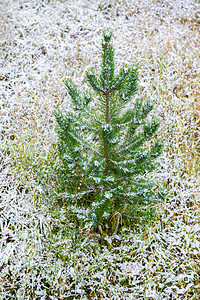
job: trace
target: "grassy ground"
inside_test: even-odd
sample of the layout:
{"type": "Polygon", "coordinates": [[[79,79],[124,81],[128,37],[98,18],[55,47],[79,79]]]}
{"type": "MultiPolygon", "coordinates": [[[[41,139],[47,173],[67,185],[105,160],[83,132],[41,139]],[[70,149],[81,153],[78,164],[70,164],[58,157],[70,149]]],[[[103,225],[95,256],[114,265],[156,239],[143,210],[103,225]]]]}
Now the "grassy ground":
{"type": "Polygon", "coordinates": [[[0,299],[132,299],[200,299],[200,293],[200,221],[200,188],[199,167],[200,141],[199,137],[200,121],[200,50],[200,3],[191,0],[179,1],[121,0],[105,1],[101,0],[69,1],[43,0],[24,1],[5,0],[1,3],[0,26],[0,86],[0,230],[0,299]],[[158,207],[159,217],[150,228],[139,228],[137,232],[127,228],[119,235],[105,238],[103,245],[99,243],[99,239],[86,231],[77,234],[74,224],[69,222],[66,212],[55,204],[57,179],[54,172],[57,159],[56,148],[55,120],[53,114],[55,108],[68,109],[70,104],[64,85],[65,78],[70,77],[80,85],[84,80],[86,67],[95,65],[98,72],[101,61],[99,54],[102,32],[106,26],[114,29],[113,38],[117,68],[126,63],[137,62],[140,73],[140,89],[137,95],[154,100],[156,104],[153,113],[161,118],[162,125],[158,134],[165,142],[164,152],[160,159],[160,168],[152,176],[168,185],[170,191],[165,203],[158,207]]]}

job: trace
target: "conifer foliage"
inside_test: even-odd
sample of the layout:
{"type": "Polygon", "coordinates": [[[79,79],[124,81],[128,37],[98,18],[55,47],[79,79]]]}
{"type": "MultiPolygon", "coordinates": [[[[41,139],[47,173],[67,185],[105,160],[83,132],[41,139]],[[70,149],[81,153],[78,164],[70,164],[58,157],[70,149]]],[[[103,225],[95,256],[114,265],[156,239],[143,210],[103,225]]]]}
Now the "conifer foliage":
{"type": "Polygon", "coordinates": [[[144,144],[152,138],[159,127],[160,123],[159,119],[155,118],[150,122],[145,120],[153,108],[153,103],[149,100],[145,101],[141,99],[133,100],[133,96],[138,88],[138,70],[134,65],[122,67],[117,76],[114,71],[114,51],[111,41],[112,34],[110,30],[105,30],[103,34],[102,49],[102,68],[100,76],[96,77],[94,68],[89,69],[86,74],[88,83],[93,88],[93,93],[78,91],[77,87],[70,79],[66,81],[67,90],[72,102],[72,109],[64,115],[60,110],[55,112],[57,123],[57,131],[59,139],[59,151],[60,157],[59,172],[62,191],[59,195],[69,210],[79,221],[89,224],[93,229],[100,225],[114,232],[122,220],[134,222],[139,218],[148,218],[153,211],[152,206],[163,198],[163,193],[155,187],[155,183],[144,179],[145,175],[157,167],[155,160],[162,152],[163,142],[159,139],[155,140],[150,149],[145,148],[144,144]]]}

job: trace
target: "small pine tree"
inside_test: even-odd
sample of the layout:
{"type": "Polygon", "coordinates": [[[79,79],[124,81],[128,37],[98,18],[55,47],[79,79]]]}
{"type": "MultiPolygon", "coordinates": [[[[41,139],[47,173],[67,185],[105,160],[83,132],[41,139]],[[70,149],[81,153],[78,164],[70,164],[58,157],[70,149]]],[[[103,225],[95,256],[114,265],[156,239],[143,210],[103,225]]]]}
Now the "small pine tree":
{"type": "Polygon", "coordinates": [[[153,103],[149,99],[145,102],[141,99],[133,101],[132,99],[138,88],[138,70],[134,65],[122,67],[117,76],[114,72],[114,51],[111,41],[112,32],[105,30],[102,45],[102,68],[100,78],[96,76],[93,68],[87,71],[87,80],[94,91],[93,95],[88,92],[79,92],[75,84],[70,79],[66,81],[66,86],[72,101],[72,110],[64,114],[59,110],[54,113],[58,124],[57,131],[59,139],[59,146],[60,160],[59,171],[62,190],[59,196],[79,221],[88,222],[94,228],[100,225],[112,231],[116,230],[121,220],[131,220],[135,222],[136,218],[143,218],[148,217],[155,211],[150,208],[164,197],[161,190],[156,190],[153,182],[144,179],[144,175],[157,167],[155,160],[162,152],[163,142],[157,138],[154,144],[148,151],[143,144],[151,139],[160,125],[159,119],[155,118],[150,122],[144,121],[153,108],[153,103]]]}

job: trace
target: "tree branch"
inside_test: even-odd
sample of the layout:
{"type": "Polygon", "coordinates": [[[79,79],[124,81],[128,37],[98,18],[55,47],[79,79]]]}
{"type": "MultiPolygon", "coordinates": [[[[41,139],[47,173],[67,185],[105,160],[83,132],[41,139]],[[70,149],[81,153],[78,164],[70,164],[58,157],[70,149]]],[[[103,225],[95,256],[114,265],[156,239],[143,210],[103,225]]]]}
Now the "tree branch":
{"type": "Polygon", "coordinates": [[[120,80],[119,80],[115,86],[108,91],[108,93],[109,93],[116,89],[118,85],[119,87],[120,84],[123,80],[127,74],[127,73],[128,72],[124,73],[120,80]]]}
{"type": "Polygon", "coordinates": [[[92,83],[97,91],[102,92],[100,93],[106,94],[106,92],[98,87],[97,86],[92,78],[92,76],[88,74],[86,75],[89,77],[92,82],[92,83]]]}

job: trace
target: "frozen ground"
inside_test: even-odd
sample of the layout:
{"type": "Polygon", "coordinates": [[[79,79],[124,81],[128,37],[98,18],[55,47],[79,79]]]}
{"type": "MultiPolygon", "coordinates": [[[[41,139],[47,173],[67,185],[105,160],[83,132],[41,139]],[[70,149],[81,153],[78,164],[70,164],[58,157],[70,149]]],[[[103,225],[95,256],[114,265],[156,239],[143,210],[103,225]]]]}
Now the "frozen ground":
{"type": "Polygon", "coordinates": [[[92,0],[77,1],[41,0],[2,0],[0,5],[0,151],[0,299],[128,299],[200,299],[200,191],[199,166],[200,142],[199,138],[200,118],[200,2],[189,0],[114,0],[110,1],[92,0]],[[139,65],[140,75],[140,96],[153,99],[156,103],[154,111],[163,120],[159,134],[165,142],[165,150],[160,160],[161,166],[154,176],[168,184],[170,191],[165,203],[160,208],[160,217],[148,231],[135,234],[126,230],[122,235],[107,239],[107,247],[100,248],[96,240],[87,235],[76,243],[74,236],[73,224],[69,224],[64,210],[52,209],[52,196],[56,188],[56,179],[52,171],[56,160],[55,146],[56,138],[53,112],[55,108],[67,109],[69,102],[64,85],[65,78],[70,77],[80,85],[84,78],[84,73],[88,66],[94,66],[98,70],[101,61],[100,52],[102,30],[105,26],[114,29],[113,38],[117,68],[126,63],[135,62],[139,65]]]}

